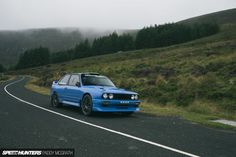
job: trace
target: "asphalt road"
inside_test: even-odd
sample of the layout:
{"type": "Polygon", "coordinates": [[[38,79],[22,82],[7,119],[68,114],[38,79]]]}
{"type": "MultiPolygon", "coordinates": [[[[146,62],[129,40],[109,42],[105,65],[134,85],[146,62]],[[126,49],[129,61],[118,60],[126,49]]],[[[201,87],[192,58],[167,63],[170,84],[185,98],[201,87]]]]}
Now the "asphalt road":
{"type": "Polygon", "coordinates": [[[129,117],[125,117],[118,114],[96,114],[91,117],[87,117],[83,116],[79,109],[75,107],[70,107],[54,108],[49,105],[49,97],[32,92],[23,87],[28,78],[22,80],[9,85],[8,84],[22,78],[20,76],[15,80],[0,84],[0,148],[75,148],[75,156],[90,157],[127,157],[135,157],[139,156],[154,157],[174,157],[185,156],[220,157],[236,157],[236,132],[209,128],[192,123],[176,117],[159,117],[147,115],[141,113],[137,113],[129,117]]]}

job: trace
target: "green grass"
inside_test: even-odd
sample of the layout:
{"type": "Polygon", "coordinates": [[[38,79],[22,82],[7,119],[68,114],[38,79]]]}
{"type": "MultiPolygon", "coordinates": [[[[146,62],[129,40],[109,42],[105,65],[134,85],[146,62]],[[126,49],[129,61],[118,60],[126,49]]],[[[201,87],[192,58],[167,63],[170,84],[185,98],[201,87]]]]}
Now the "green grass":
{"type": "Polygon", "coordinates": [[[198,23],[206,23],[210,21],[210,22],[214,22],[221,25],[228,23],[234,23],[236,20],[235,13],[236,15],[236,9],[234,8],[232,9],[230,9],[217,12],[203,15],[201,16],[195,17],[185,20],[178,22],[180,23],[189,24],[193,24],[197,22],[198,23]]]}
{"type": "MultiPolygon", "coordinates": [[[[142,112],[158,116],[169,116],[180,117],[187,120],[192,121],[190,122],[201,124],[210,127],[218,128],[231,129],[236,130],[236,128],[235,127],[219,123],[212,122],[212,120],[215,120],[219,118],[219,117],[223,118],[223,117],[227,119],[226,117],[228,116],[227,113],[218,113],[208,112],[210,111],[205,112],[207,110],[204,108],[198,108],[193,110],[192,107],[192,106],[186,108],[184,107],[177,107],[173,105],[164,105],[164,106],[160,104],[152,103],[145,101],[141,104],[141,106],[142,112]],[[204,112],[200,112],[198,111],[200,110],[204,110],[204,112]]],[[[209,106],[203,106],[206,107],[209,109],[209,106]]],[[[234,117],[234,119],[236,115],[233,115],[234,117]]]]}
{"type": "Polygon", "coordinates": [[[145,49],[133,51],[98,56],[75,60],[68,62],[17,71],[12,73],[23,74],[29,74],[38,78],[30,83],[27,88],[44,93],[48,93],[48,88],[51,84],[53,80],[56,80],[66,73],[71,72],[84,72],[91,71],[100,73],[106,75],[112,79],[118,87],[120,87],[136,91],[140,94],[140,98],[145,101],[142,105],[143,112],[159,115],[180,116],[186,119],[209,126],[213,126],[228,128],[224,125],[211,122],[208,120],[220,118],[236,120],[236,46],[236,24],[226,24],[221,27],[221,32],[215,35],[186,43],[162,48],[145,49]]]}

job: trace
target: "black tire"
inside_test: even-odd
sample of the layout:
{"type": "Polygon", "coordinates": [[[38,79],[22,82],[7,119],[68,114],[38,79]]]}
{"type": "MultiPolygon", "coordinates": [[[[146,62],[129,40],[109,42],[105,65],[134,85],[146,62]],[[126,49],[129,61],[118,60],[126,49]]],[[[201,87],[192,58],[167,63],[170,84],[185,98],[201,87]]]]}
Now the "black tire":
{"type": "Polygon", "coordinates": [[[86,116],[90,116],[92,114],[92,110],[93,106],[92,99],[90,95],[84,95],[84,96],[81,102],[81,107],[82,113],[86,116]]]}
{"type": "Polygon", "coordinates": [[[57,94],[53,94],[51,97],[51,105],[54,107],[61,107],[61,103],[59,102],[57,94]]]}

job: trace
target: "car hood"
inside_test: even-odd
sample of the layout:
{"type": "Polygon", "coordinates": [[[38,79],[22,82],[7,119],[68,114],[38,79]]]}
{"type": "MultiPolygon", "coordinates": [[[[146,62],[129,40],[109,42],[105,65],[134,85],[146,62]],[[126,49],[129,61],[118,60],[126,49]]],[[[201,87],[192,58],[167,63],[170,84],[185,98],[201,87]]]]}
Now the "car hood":
{"type": "Polygon", "coordinates": [[[93,88],[100,91],[104,93],[108,93],[119,94],[137,94],[137,93],[130,91],[120,88],[115,87],[101,86],[85,86],[88,88],[93,88]]]}

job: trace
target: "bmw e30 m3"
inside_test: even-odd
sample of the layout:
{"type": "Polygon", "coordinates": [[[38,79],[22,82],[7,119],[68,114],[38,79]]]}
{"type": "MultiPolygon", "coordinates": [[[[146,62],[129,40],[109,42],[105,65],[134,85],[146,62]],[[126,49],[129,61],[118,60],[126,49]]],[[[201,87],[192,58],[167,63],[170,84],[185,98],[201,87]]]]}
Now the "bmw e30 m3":
{"type": "Polygon", "coordinates": [[[63,104],[76,106],[81,107],[82,113],[87,116],[92,114],[92,112],[121,112],[125,114],[131,114],[139,110],[140,99],[138,101],[138,94],[134,92],[123,89],[117,88],[110,79],[105,76],[101,75],[97,73],[73,73],[71,74],[67,74],[58,81],[53,81],[51,89],[51,105],[55,107],[59,107],[63,104]]]}

